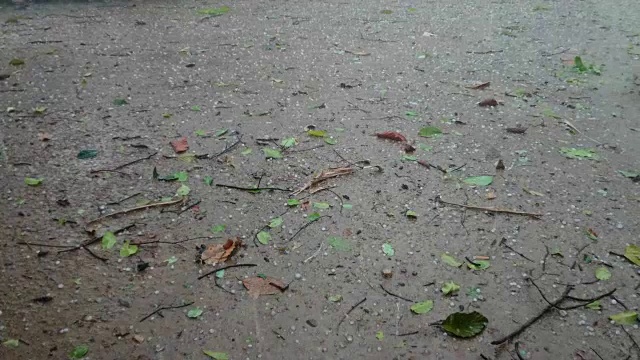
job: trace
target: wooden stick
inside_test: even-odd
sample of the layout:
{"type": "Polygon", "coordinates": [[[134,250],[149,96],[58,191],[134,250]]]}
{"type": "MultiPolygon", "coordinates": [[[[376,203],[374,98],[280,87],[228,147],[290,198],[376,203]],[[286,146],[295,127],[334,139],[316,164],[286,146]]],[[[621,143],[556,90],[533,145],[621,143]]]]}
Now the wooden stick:
{"type": "Polygon", "coordinates": [[[198,277],[198,280],[202,279],[221,270],[224,270],[229,268],[240,267],[254,267],[258,265],[256,264],[237,264],[233,265],[230,265],[218,268],[208,272],[198,277]]]}
{"type": "Polygon", "coordinates": [[[544,214],[537,213],[523,212],[507,209],[488,207],[477,206],[461,204],[457,203],[449,202],[442,200],[438,196],[437,201],[444,204],[457,206],[469,209],[477,210],[486,211],[497,213],[504,213],[516,215],[529,216],[537,219],[544,214]]]}
{"type": "Polygon", "coordinates": [[[186,303],[182,305],[174,306],[161,307],[157,309],[153,312],[146,316],[142,318],[139,322],[142,322],[148,318],[159,312],[163,310],[176,309],[186,307],[191,305],[195,303],[193,302],[189,302],[191,303],[186,303]]]}
{"type": "Polygon", "coordinates": [[[163,202],[152,203],[131,208],[115,212],[92,220],[87,223],[86,226],[103,220],[109,218],[123,214],[154,207],[163,206],[173,205],[185,201],[186,197],[177,198],[179,199],[163,202]]]}
{"type": "Polygon", "coordinates": [[[351,307],[349,311],[348,310],[339,322],[337,326],[337,330],[339,330],[339,328],[342,323],[347,317],[350,313],[367,300],[367,298],[366,297],[351,307]]]}

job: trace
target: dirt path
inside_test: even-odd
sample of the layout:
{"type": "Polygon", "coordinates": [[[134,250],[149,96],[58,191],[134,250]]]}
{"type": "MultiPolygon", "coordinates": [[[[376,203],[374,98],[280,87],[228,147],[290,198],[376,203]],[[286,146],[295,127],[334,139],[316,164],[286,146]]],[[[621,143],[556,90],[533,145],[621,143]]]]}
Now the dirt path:
{"type": "MultiPolygon", "coordinates": [[[[639,242],[640,162],[640,79],[640,2],[563,1],[301,2],[240,1],[232,3],[162,2],[2,5],[0,12],[0,193],[0,249],[2,256],[0,278],[0,359],[62,359],[70,357],[93,359],[204,359],[211,350],[211,358],[259,359],[640,359],[637,315],[640,267],[621,256],[639,242]],[[534,283],[552,303],[571,285],[570,296],[587,299],[605,295],[598,308],[550,309],[539,320],[502,345],[490,344],[515,331],[548,307],[534,283]],[[489,319],[471,339],[456,338],[436,324],[453,313],[475,311],[489,319]],[[202,254],[220,256],[227,239],[242,241],[224,265],[255,264],[200,278],[223,265],[202,264],[202,254]],[[343,168],[344,174],[292,194],[329,168],[343,168]],[[406,144],[374,136],[390,130],[407,137],[406,144]],[[416,315],[410,307],[431,299],[433,309],[416,315]],[[608,318],[627,309],[629,325],[622,326],[608,318]],[[461,288],[446,296],[443,291],[451,281],[461,288]],[[497,106],[478,106],[494,98],[497,106]],[[115,232],[115,244],[103,234],[115,232]],[[501,213],[476,207],[509,210],[501,213]]],[[[564,300],[558,308],[587,303],[564,300]]]]}

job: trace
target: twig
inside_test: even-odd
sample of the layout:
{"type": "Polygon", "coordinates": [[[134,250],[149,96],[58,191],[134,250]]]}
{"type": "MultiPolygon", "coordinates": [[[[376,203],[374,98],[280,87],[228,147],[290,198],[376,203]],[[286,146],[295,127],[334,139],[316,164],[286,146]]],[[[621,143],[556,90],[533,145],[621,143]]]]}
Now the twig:
{"type": "Polygon", "coordinates": [[[185,212],[198,205],[202,202],[201,201],[200,199],[189,205],[187,206],[176,214],[180,215],[185,212]]]}
{"type": "Polygon", "coordinates": [[[531,262],[535,262],[535,261],[529,258],[525,255],[515,250],[510,246],[503,242],[503,246],[520,256],[525,259],[531,262]]]}
{"type": "Polygon", "coordinates": [[[147,315],[140,320],[139,322],[142,322],[150,317],[163,310],[176,309],[186,307],[191,305],[195,303],[193,302],[189,302],[191,303],[186,303],[182,305],[174,306],[164,306],[157,309],[148,315],[147,315]]]}
{"type": "Polygon", "coordinates": [[[630,309],[623,303],[623,302],[618,299],[613,295],[610,295],[610,297],[618,303],[626,310],[630,309]]]}
{"type": "Polygon", "coordinates": [[[519,360],[524,360],[524,359],[520,353],[520,342],[515,342],[514,346],[515,348],[516,354],[519,360]]]}
{"type": "Polygon", "coordinates": [[[316,257],[319,254],[323,247],[324,243],[322,242],[321,241],[320,247],[309,257],[302,262],[306,264],[309,261],[316,257]]]}
{"type": "MultiPolygon", "coordinates": [[[[91,245],[101,240],[103,238],[97,236],[93,238],[85,241],[78,245],[67,249],[58,251],[58,253],[60,253],[74,251],[81,249],[87,249],[87,246],[91,245]]],[[[122,228],[113,231],[113,234],[116,235],[125,231],[135,226],[135,222],[134,224],[130,224],[122,228]]],[[[86,251],[90,252],[95,258],[96,255],[89,250],[86,251]]],[[[102,260],[106,262],[106,259],[102,260]]],[[[103,258],[98,257],[98,258],[103,259],[103,258]]]]}
{"type": "MultiPolygon", "coordinates": [[[[531,283],[537,289],[541,296],[547,304],[551,305],[552,304],[546,297],[542,291],[532,278],[528,278],[528,279],[531,283]]],[[[556,308],[557,308],[554,304],[553,306],[556,308]]]]}
{"type": "Polygon", "coordinates": [[[599,358],[602,360],[604,360],[599,354],[596,350],[591,347],[590,348],[598,357],[599,358]]]}
{"type": "Polygon", "coordinates": [[[199,237],[189,238],[181,240],[175,241],[169,241],[155,240],[143,242],[134,242],[136,241],[129,243],[132,245],[136,245],[141,246],[153,244],[168,244],[175,245],[183,243],[189,241],[201,239],[208,239],[211,237],[207,236],[201,236],[199,237]]]}
{"type": "Polygon", "coordinates": [[[137,192],[120,200],[112,202],[107,203],[106,205],[116,205],[121,203],[125,201],[141,194],[141,192],[137,192]]]}
{"type": "Polygon", "coordinates": [[[580,254],[584,249],[590,245],[588,242],[587,244],[580,248],[577,253],[575,257],[574,261],[570,268],[571,269],[573,270],[577,264],[578,259],[580,254]]]}
{"type": "Polygon", "coordinates": [[[131,208],[123,210],[108,214],[90,221],[84,226],[86,226],[103,220],[109,218],[123,214],[154,207],[165,206],[173,205],[184,201],[187,197],[181,197],[177,199],[169,201],[162,202],[152,203],[131,208]]]}
{"type": "Polygon", "coordinates": [[[287,189],[272,187],[263,187],[257,188],[241,187],[232,185],[224,184],[215,184],[217,187],[221,187],[234,189],[246,191],[250,191],[271,190],[287,192],[291,192],[291,189],[287,189]]]}
{"type": "Polygon", "coordinates": [[[522,212],[513,210],[498,208],[467,205],[450,202],[445,201],[438,197],[437,201],[444,204],[457,206],[465,208],[470,209],[500,213],[505,213],[509,214],[518,215],[529,216],[538,220],[544,214],[536,213],[522,212]]]}
{"type": "Polygon", "coordinates": [[[349,311],[348,310],[339,322],[337,326],[337,330],[339,330],[339,328],[343,321],[347,318],[349,314],[363,303],[368,299],[366,297],[351,307],[349,311]]]}
{"type": "Polygon", "coordinates": [[[292,241],[299,233],[307,227],[323,218],[328,217],[332,217],[329,215],[322,215],[324,216],[320,216],[318,219],[311,221],[309,221],[304,225],[286,241],[288,242],[292,241]]]}
{"type": "Polygon", "coordinates": [[[158,153],[157,151],[145,157],[141,158],[140,158],[127,163],[123,164],[111,169],[101,169],[91,170],[90,173],[104,172],[106,171],[107,172],[112,171],[110,172],[115,172],[115,171],[144,160],[148,160],[149,159],[158,153]]]}
{"type": "Polygon", "coordinates": [[[415,302],[415,301],[404,297],[393,293],[386,289],[384,287],[382,284],[380,284],[380,288],[387,294],[400,299],[410,302],[415,302]]]}
{"type": "Polygon", "coordinates": [[[406,333],[395,335],[399,337],[405,336],[408,336],[417,334],[420,332],[417,330],[415,331],[414,331],[406,333]]]}
{"type": "Polygon", "coordinates": [[[37,243],[29,242],[21,241],[23,242],[19,242],[16,244],[22,245],[33,246],[37,246],[53,248],[76,248],[76,245],[63,245],[51,244],[37,243]]]}
{"type": "Polygon", "coordinates": [[[419,164],[428,168],[432,168],[438,170],[444,174],[446,175],[447,173],[447,171],[440,166],[438,165],[434,165],[424,160],[419,160],[418,163],[419,164]]]}
{"type": "Polygon", "coordinates": [[[221,270],[224,270],[229,268],[242,267],[254,267],[258,265],[256,264],[251,264],[245,263],[247,264],[238,264],[225,266],[215,269],[204,274],[198,277],[198,280],[202,279],[221,270]]]}
{"type": "Polygon", "coordinates": [[[622,330],[626,333],[633,343],[636,348],[640,351],[640,346],[627,330],[621,325],[622,330]]]}
{"type": "Polygon", "coordinates": [[[542,262],[542,269],[543,273],[545,272],[546,268],[546,263],[547,259],[550,254],[550,252],[548,246],[545,244],[544,244],[546,252],[542,262]]]}
{"type": "Polygon", "coordinates": [[[235,142],[231,145],[227,147],[222,151],[215,155],[210,157],[210,158],[215,159],[224,154],[230,151],[240,143],[242,139],[242,136],[238,134],[237,138],[236,142],[235,142]]]}

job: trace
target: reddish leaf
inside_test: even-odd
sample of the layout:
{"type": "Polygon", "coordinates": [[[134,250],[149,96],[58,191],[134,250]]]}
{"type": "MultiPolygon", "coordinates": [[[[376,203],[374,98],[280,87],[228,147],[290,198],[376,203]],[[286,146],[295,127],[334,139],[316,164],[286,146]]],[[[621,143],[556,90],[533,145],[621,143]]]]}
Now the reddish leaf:
{"type": "Polygon", "coordinates": [[[227,261],[234,251],[237,248],[242,245],[242,241],[238,238],[234,239],[229,239],[223,244],[210,244],[201,255],[201,259],[204,263],[214,265],[227,261]]]}
{"type": "Polygon", "coordinates": [[[493,99],[486,99],[478,103],[479,106],[484,107],[493,107],[498,105],[498,101],[497,100],[492,98],[493,99]]]}
{"type": "Polygon", "coordinates": [[[178,139],[171,141],[171,145],[176,153],[181,153],[186,151],[190,148],[189,147],[186,136],[178,139]]]}
{"type": "Polygon", "coordinates": [[[248,291],[249,295],[255,298],[261,295],[271,295],[280,293],[286,289],[286,285],[280,280],[270,277],[253,277],[242,280],[243,284],[248,291]]]}
{"type": "Polygon", "coordinates": [[[401,134],[397,132],[389,131],[385,131],[387,132],[378,133],[374,134],[379,138],[387,139],[391,140],[396,141],[406,142],[406,138],[401,134]]]}

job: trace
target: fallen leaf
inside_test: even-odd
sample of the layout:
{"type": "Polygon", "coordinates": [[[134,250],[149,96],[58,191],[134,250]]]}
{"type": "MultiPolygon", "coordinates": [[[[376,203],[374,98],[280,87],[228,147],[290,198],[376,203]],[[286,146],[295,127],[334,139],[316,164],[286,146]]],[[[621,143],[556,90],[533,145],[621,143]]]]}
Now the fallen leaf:
{"type": "Polygon", "coordinates": [[[201,137],[207,137],[208,135],[207,131],[202,129],[200,129],[195,131],[195,135],[201,137]]]}
{"type": "Polygon", "coordinates": [[[459,285],[451,281],[444,283],[441,289],[444,295],[448,295],[453,293],[459,291],[460,287],[459,285]]]}
{"type": "Polygon", "coordinates": [[[195,112],[199,112],[201,111],[201,107],[198,105],[195,105],[191,106],[190,110],[195,112]]]}
{"type": "Polygon", "coordinates": [[[353,208],[353,205],[351,204],[346,203],[342,205],[343,209],[345,209],[349,210],[353,208]]]}
{"type": "Polygon", "coordinates": [[[205,176],[203,179],[204,183],[209,186],[212,186],[213,182],[213,178],[210,176],[205,176]]]}
{"type": "Polygon", "coordinates": [[[406,142],[407,141],[406,137],[399,133],[400,132],[389,131],[385,131],[387,132],[376,133],[375,135],[379,138],[386,139],[394,141],[406,142]]]}
{"type": "Polygon", "coordinates": [[[271,228],[275,228],[281,225],[282,225],[283,221],[282,217],[278,217],[271,219],[269,225],[267,225],[271,228]]]}
{"type": "Polygon", "coordinates": [[[438,136],[442,134],[442,132],[439,128],[431,126],[429,126],[420,129],[418,135],[422,137],[431,137],[438,136]]]}
{"type": "Polygon", "coordinates": [[[481,107],[494,107],[499,105],[498,101],[496,99],[490,98],[492,99],[486,99],[479,102],[478,105],[481,107]]]}
{"type": "Polygon", "coordinates": [[[588,148],[569,148],[563,147],[558,151],[566,157],[572,159],[591,159],[595,160],[599,158],[595,150],[588,148]]]}
{"type": "Polygon", "coordinates": [[[308,130],[307,133],[309,136],[316,137],[324,137],[327,135],[326,131],[322,130],[308,130]]]}
{"type": "Polygon", "coordinates": [[[186,196],[190,193],[190,189],[187,185],[183,184],[177,189],[176,194],[178,196],[186,196]]]}
{"type": "Polygon", "coordinates": [[[485,316],[478,312],[475,311],[470,313],[465,313],[459,312],[451,314],[443,321],[442,328],[449,334],[464,338],[467,338],[475,336],[481,333],[486,327],[488,320],[485,316]]]}
{"type": "Polygon", "coordinates": [[[595,274],[595,275],[597,279],[602,281],[607,280],[611,278],[611,274],[607,268],[605,267],[600,267],[596,269],[595,274]]]}
{"type": "Polygon", "coordinates": [[[82,160],[87,159],[94,158],[97,156],[98,152],[97,150],[93,149],[88,149],[86,150],[82,150],[77,154],[77,158],[82,160]]]}
{"type": "Polygon", "coordinates": [[[338,143],[337,139],[336,139],[332,137],[325,137],[324,140],[324,142],[330,145],[334,145],[338,143]]]}
{"type": "Polygon", "coordinates": [[[419,159],[415,156],[409,155],[403,155],[402,159],[400,160],[405,161],[416,161],[419,159]]]}
{"type": "Polygon", "coordinates": [[[332,236],[327,239],[330,246],[335,249],[339,251],[349,251],[350,249],[350,244],[340,237],[332,236]]]}
{"type": "Polygon", "coordinates": [[[601,310],[601,304],[600,300],[596,300],[598,301],[595,301],[585,305],[585,307],[594,310],[601,310]]]}
{"type": "Polygon", "coordinates": [[[387,243],[384,243],[382,246],[383,251],[385,255],[390,257],[394,255],[395,253],[395,252],[391,244],[387,243]]]}
{"type": "Polygon", "coordinates": [[[24,179],[25,184],[26,184],[30,186],[38,186],[42,183],[44,179],[42,178],[30,178],[28,177],[24,179]]]}
{"type": "Polygon", "coordinates": [[[640,177],[640,171],[632,171],[618,170],[617,172],[624,176],[624,177],[631,178],[636,178],[640,177]]]}
{"type": "Polygon", "coordinates": [[[287,205],[292,207],[300,205],[300,201],[297,199],[288,199],[287,201],[287,205]]]}
{"type": "Polygon", "coordinates": [[[627,310],[610,316],[609,319],[612,320],[618,324],[623,325],[633,325],[637,323],[638,319],[638,312],[634,311],[627,310]]]}
{"type": "Polygon", "coordinates": [[[13,66],[18,66],[26,64],[24,63],[26,62],[22,59],[16,58],[12,58],[14,59],[10,60],[9,64],[13,66]]]}
{"type": "Polygon", "coordinates": [[[45,113],[47,109],[47,108],[42,106],[38,106],[33,109],[34,114],[39,115],[41,115],[45,113]]]}
{"type": "Polygon", "coordinates": [[[318,220],[321,217],[319,213],[315,212],[310,214],[309,214],[307,218],[308,221],[311,222],[318,220]]]}
{"type": "Polygon", "coordinates": [[[418,112],[414,111],[406,111],[405,114],[406,116],[411,117],[417,117],[419,115],[418,112]]]}
{"type": "Polygon", "coordinates": [[[281,141],[281,146],[283,146],[286,150],[286,148],[290,148],[298,144],[297,140],[293,137],[289,137],[291,138],[286,138],[281,141]]]}
{"type": "Polygon", "coordinates": [[[19,340],[17,339],[9,339],[3,342],[3,346],[7,347],[8,348],[17,348],[19,345],[19,340]]]}
{"type": "Polygon", "coordinates": [[[595,241],[599,240],[598,235],[592,228],[587,228],[586,230],[586,234],[588,238],[595,241]]]}
{"type": "Polygon", "coordinates": [[[473,177],[468,177],[463,180],[463,182],[470,185],[481,186],[486,186],[490,185],[493,181],[493,176],[471,176],[473,177]]]}
{"type": "Polygon", "coordinates": [[[257,237],[258,241],[262,244],[267,245],[271,239],[271,235],[268,232],[264,231],[260,231],[257,235],[257,237]]]}
{"type": "Polygon", "coordinates": [[[90,348],[86,345],[78,345],[69,353],[69,357],[72,359],[81,359],[85,357],[88,353],[90,348]]]}
{"type": "Polygon", "coordinates": [[[384,335],[383,331],[378,331],[376,334],[376,339],[379,339],[377,340],[382,341],[384,339],[384,335]]]}
{"type": "Polygon", "coordinates": [[[490,267],[490,262],[487,260],[480,260],[474,259],[473,263],[467,263],[467,266],[472,270],[484,270],[490,267]]]}
{"type": "Polygon", "coordinates": [[[112,232],[108,231],[103,234],[101,241],[102,248],[106,250],[109,249],[113,248],[117,242],[116,235],[112,232]]]}
{"type": "Polygon", "coordinates": [[[457,267],[459,267],[463,265],[464,264],[453,257],[447,254],[443,253],[441,256],[441,260],[446,264],[450,266],[457,267]]]}
{"type": "Polygon", "coordinates": [[[328,296],[328,298],[327,299],[331,302],[339,302],[343,299],[342,295],[337,294],[337,295],[328,296]]]}
{"type": "Polygon", "coordinates": [[[226,225],[224,224],[220,224],[212,227],[211,232],[214,233],[218,233],[222,232],[226,229],[226,225]]]}
{"type": "Polygon", "coordinates": [[[313,208],[318,209],[322,209],[320,210],[327,209],[331,206],[327,203],[321,202],[314,202],[313,204],[313,208]]]}
{"type": "Polygon", "coordinates": [[[216,352],[208,350],[203,350],[203,353],[212,359],[217,360],[229,360],[229,357],[227,353],[221,352],[216,352]]]}
{"type": "Polygon", "coordinates": [[[130,241],[126,241],[123,245],[120,250],[120,256],[123,257],[128,257],[137,253],[138,251],[138,246],[136,245],[132,245],[131,246],[130,241]]]}
{"type": "Polygon", "coordinates": [[[178,260],[179,259],[175,256],[171,256],[171,257],[164,261],[168,264],[166,265],[171,265],[176,263],[178,260]]]}
{"type": "Polygon", "coordinates": [[[637,246],[632,244],[633,245],[628,245],[625,250],[624,256],[630,261],[635,264],[639,266],[640,266],[640,247],[637,246]]]}
{"type": "Polygon", "coordinates": [[[245,155],[244,156],[248,155],[252,153],[252,148],[247,148],[241,152],[241,155],[245,155]]]}
{"type": "Polygon", "coordinates": [[[127,101],[126,99],[119,98],[117,98],[113,100],[113,104],[117,106],[123,106],[129,103],[127,101]]]}
{"type": "Polygon", "coordinates": [[[490,82],[476,82],[476,83],[465,86],[466,88],[475,90],[484,89],[490,86],[490,82]]]}
{"type": "Polygon", "coordinates": [[[281,293],[286,286],[282,281],[274,278],[265,276],[264,278],[260,277],[255,277],[247,278],[242,280],[243,284],[248,291],[249,295],[255,298],[261,295],[270,295],[277,294],[281,293]]]}
{"type": "Polygon", "coordinates": [[[203,310],[197,307],[192,309],[191,309],[187,312],[187,316],[190,318],[198,318],[203,312],[203,310]]]}
{"type": "Polygon", "coordinates": [[[263,148],[263,151],[267,159],[271,158],[272,159],[280,159],[283,157],[282,153],[278,150],[273,149],[269,148],[263,148]]]}
{"type": "Polygon", "coordinates": [[[207,8],[199,10],[198,9],[198,14],[205,15],[213,16],[214,17],[223,15],[227,13],[231,10],[228,6],[221,6],[223,7],[211,8],[207,8]]]}
{"type": "Polygon", "coordinates": [[[223,244],[209,244],[206,248],[201,255],[201,260],[206,264],[215,265],[227,261],[232,255],[236,249],[242,245],[241,239],[237,238],[235,239],[229,239],[223,244]]]}
{"type": "Polygon", "coordinates": [[[413,304],[410,308],[411,311],[416,314],[425,314],[429,312],[433,309],[434,303],[431,299],[426,301],[420,302],[413,304]]]}
{"type": "Polygon", "coordinates": [[[408,218],[416,220],[418,216],[416,212],[412,210],[407,210],[405,214],[408,218]]]}
{"type": "Polygon", "coordinates": [[[181,137],[181,138],[171,141],[170,143],[176,153],[181,153],[187,151],[189,148],[188,142],[186,137],[181,137]]]}

